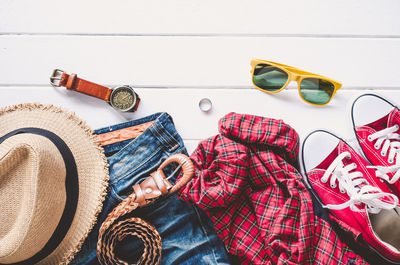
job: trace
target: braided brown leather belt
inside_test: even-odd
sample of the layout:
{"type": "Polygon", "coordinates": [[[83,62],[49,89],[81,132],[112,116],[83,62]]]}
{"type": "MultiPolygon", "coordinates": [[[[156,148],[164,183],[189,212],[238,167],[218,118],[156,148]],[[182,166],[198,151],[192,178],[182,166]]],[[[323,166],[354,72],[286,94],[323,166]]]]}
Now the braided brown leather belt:
{"type": "Polygon", "coordinates": [[[144,244],[144,251],[140,259],[136,264],[156,265],[160,263],[162,246],[160,235],[153,226],[140,218],[132,217],[115,223],[119,218],[133,211],[138,207],[143,207],[164,195],[174,193],[187,184],[193,176],[193,165],[190,158],[182,154],[177,154],[171,156],[162,163],[158,169],[142,182],[133,186],[134,192],[125,199],[117,206],[111,212],[103,223],[100,229],[97,245],[97,255],[98,259],[101,264],[121,264],[130,265],[126,262],[115,256],[114,252],[117,242],[123,240],[127,235],[138,237],[144,244]],[[177,163],[182,166],[183,175],[175,185],[172,185],[165,176],[163,169],[171,163],[177,163]]]}

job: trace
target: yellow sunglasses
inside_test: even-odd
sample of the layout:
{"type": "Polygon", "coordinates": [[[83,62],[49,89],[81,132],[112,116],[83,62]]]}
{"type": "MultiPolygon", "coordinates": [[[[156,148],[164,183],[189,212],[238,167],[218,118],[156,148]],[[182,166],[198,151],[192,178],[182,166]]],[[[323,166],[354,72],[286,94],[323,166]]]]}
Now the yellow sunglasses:
{"type": "Polygon", "coordinates": [[[252,71],[251,69],[252,77],[252,81],[255,87],[264,92],[269,93],[277,93],[281,91],[292,81],[296,81],[298,85],[299,96],[306,102],[318,106],[322,106],[328,104],[335,94],[337,90],[341,88],[341,83],[332,79],[319,75],[301,70],[297,68],[274,62],[258,59],[252,59],[251,61],[252,71]]]}

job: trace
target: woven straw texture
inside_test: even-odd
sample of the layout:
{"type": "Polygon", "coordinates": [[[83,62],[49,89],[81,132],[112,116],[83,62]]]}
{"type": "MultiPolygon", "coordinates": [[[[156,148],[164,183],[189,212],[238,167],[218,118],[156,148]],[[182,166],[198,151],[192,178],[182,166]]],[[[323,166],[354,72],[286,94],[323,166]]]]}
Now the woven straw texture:
{"type": "MultiPolygon", "coordinates": [[[[68,145],[76,161],[79,179],[79,200],[74,220],[64,239],[52,253],[38,264],[67,264],[79,249],[96,222],[96,218],[102,208],[102,203],[107,192],[108,178],[107,162],[102,149],[96,140],[91,129],[74,114],[52,105],[45,105],[34,103],[27,103],[4,108],[0,110],[0,136],[19,128],[30,127],[41,128],[52,132],[59,136],[68,145]]],[[[34,141],[25,147],[3,153],[0,158],[4,169],[0,168],[0,172],[9,171],[17,172],[14,179],[12,175],[7,177],[15,187],[22,183],[21,187],[11,191],[7,188],[7,197],[12,198],[13,206],[6,204],[6,208],[21,209],[8,217],[1,217],[2,228],[0,228],[0,241],[2,245],[2,250],[15,248],[20,242],[2,241],[6,236],[3,231],[11,230],[9,226],[15,226],[16,230],[27,235],[25,244],[32,247],[29,251],[40,249],[51,234],[60,217],[62,210],[58,205],[63,205],[66,197],[53,191],[65,191],[63,180],[59,183],[49,181],[32,184],[33,179],[27,179],[21,176],[41,175],[33,172],[23,172],[24,169],[35,168],[36,159],[40,156],[32,154],[36,142],[34,141]],[[35,227],[23,228],[21,224],[26,222],[41,223],[35,227]],[[18,215],[20,223],[12,223],[18,215]],[[15,164],[14,159],[18,159],[22,162],[15,164]],[[38,195],[44,198],[31,198],[38,195]],[[32,206],[31,213],[26,209],[32,206]],[[25,194],[21,197],[15,196],[18,194],[25,194]],[[39,218],[42,222],[38,222],[34,219],[39,218]],[[7,156],[13,158],[7,160],[7,156]]],[[[47,162],[55,166],[47,169],[40,168],[44,174],[51,174],[65,170],[63,162],[60,157],[47,162]]],[[[0,194],[2,185],[6,185],[2,175],[0,178],[0,194]]],[[[0,262],[7,263],[2,258],[0,262]]],[[[5,141],[2,146],[9,144],[5,141]]],[[[21,256],[21,260],[28,258],[21,256]]],[[[2,212],[4,206],[0,206],[2,212]]],[[[32,137],[36,139],[41,136],[32,137]]]]}
{"type": "Polygon", "coordinates": [[[42,249],[53,233],[60,220],[66,200],[66,196],[64,190],[66,171],[61,155],[53,143],[45,137],[32,134],[20,134],[6,139],[0,146],[0,199],[1,203],[0,220],[2,226],[0,230],[0,257],[8,258],[0,258],[1,262],[16,262],[27,259],[42,249]],[[49,213],[53,215],[49,218],[49,213]]]}

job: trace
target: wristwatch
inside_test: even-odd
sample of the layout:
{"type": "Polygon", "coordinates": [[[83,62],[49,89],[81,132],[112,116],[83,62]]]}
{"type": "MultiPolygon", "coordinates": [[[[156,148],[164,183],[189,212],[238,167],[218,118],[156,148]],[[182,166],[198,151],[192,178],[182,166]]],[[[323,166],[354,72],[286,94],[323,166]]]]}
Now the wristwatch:
{"type": "Polygon", "coordinates": [[[133,88],[127,85],[119,86],[112,89],[80,78],[75,74],[68,74],[64,71],[56,68],[50,78],[50,84],[54,87],[58,87],[63,86],[70,90],[72,90],[96,97],[106,101],[115,109],[124,112],[132,112],[136,111],[140,102],[140,99],[138,95],[133,89],[133,88]]]}

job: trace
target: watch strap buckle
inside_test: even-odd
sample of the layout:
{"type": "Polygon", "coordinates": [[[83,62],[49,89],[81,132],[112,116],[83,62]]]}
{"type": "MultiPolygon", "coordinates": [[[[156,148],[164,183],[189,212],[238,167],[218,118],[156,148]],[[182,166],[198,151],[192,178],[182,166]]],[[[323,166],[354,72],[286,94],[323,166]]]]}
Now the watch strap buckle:
{"type": "Polygon", "coordinates": [[[50,77],[50,84],[54,87],[59,87],[61,86],[60,83],[62,79],[62,75],[66,72],[65,71],[58,69],[54,69],[52,75],[50,77]]]}

